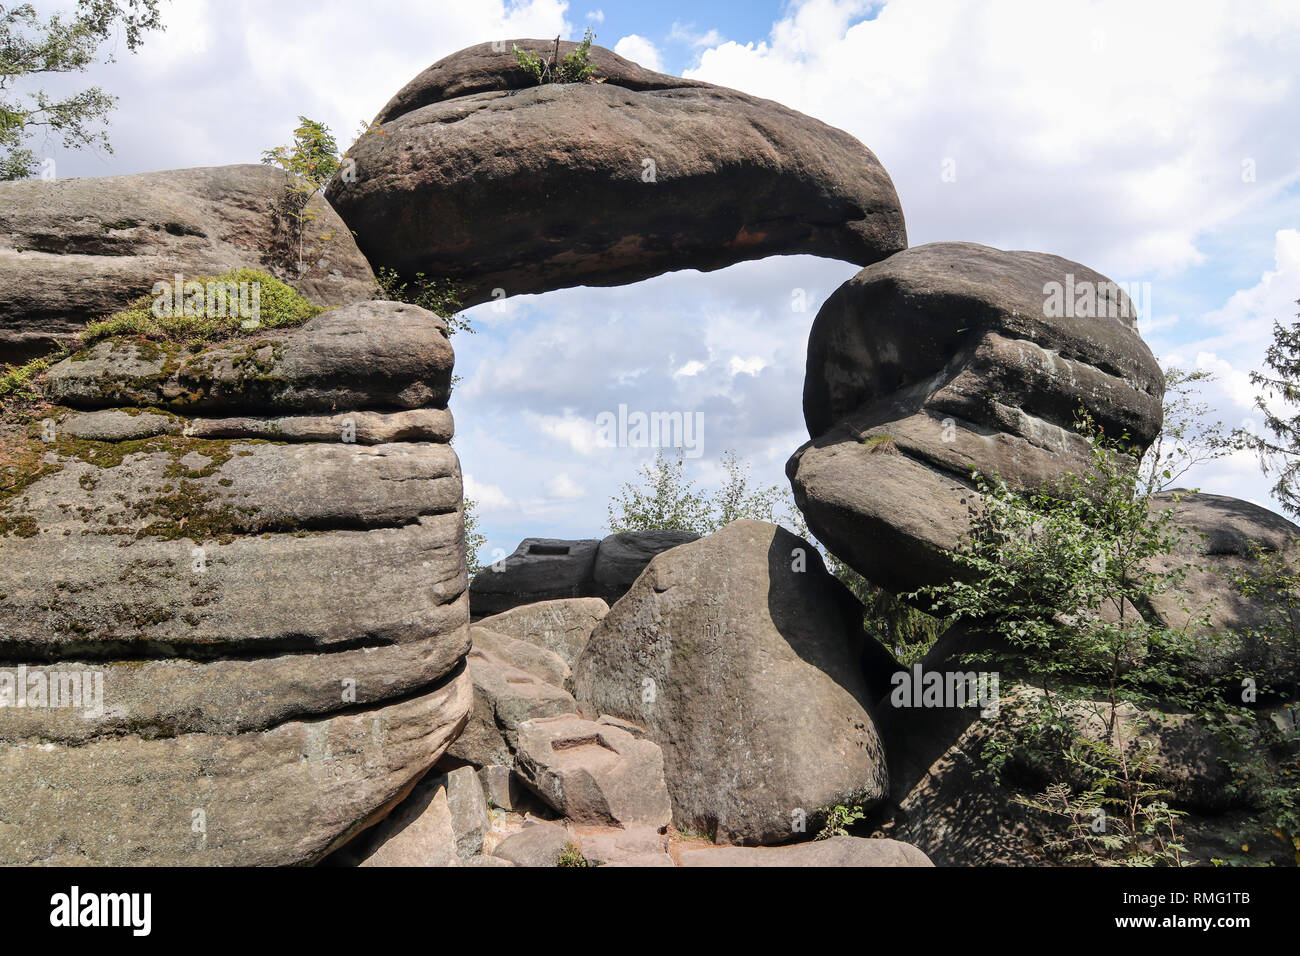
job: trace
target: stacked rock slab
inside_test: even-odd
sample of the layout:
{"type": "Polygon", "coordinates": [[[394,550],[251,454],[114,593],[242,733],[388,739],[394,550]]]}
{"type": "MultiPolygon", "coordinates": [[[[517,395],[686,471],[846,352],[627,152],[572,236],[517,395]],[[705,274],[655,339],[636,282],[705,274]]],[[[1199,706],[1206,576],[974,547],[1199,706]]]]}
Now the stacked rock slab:
{"type": "Polygon", "coordinates": [[[1047,488],[1067,471],[1082,472],[1089,462],[1088,444],[1073,426],[1081,407],[1111,436],[1125,434],[1141,449],[1152,441],[1162,422],[1163,376],[1150,350],[1136,333],[1134,305],[1115,283],[1077,263],[1036,252],[1006,252],[971,243],[936,243],[907,250],[867,268],[835,292],[819,312],[810,335],[804,395],[804,417],[811,438],[786,465],[797,502],[814,534],[834,553],[873,582],[898,593],[950,578],[954,570],[944,551],[954,548],[968,528],[970,509],[977,499],[971,474],[999,475],[1014,488],[1047,488]]]}
{"type": "MultiPolygon", "coordinates": [[[[371,262],[411,277],[418,272],[447,277],[465,288],[465,304],[580,285],[617,285],[684,268],[707,270],[775,254],[811,253],[867,265],[906,247],[904,219],[892,182],[874,155],[851,135],[775,103],[721,87],[648,71],[599,46],[590,48],[596,82],[539,84],[516,61],[514,45],[550,58],[554,41],[525,39],[472,46],[432,65],[396,95],[349,153],[353,162],[330,183],[326,193],[371,262]]],[[[561,43],[561,56],[573,51],[575,44],[561,43]]]]}
{"type": "Polygon", "coordinates": [[[290,241],[286,218],[276,213],[286,194],[287,175],[265,165],[234,165],[102,178],[0,182],[0,364],[17,364],[67,342],[85,323],[109,316],[152,289],[156,281],[172,282],[176,273],[191,281],[245,267],[270,272],[290,282],[315,304],[332,307],[371,299],[375,275],[340,219],[321,197],[310,201],[301,244],[311,254],[304,270],[297,267],[297,241],[290,241]]]}
{"type": "Polygon", "coordinates": [[[35,706],[0,708],[0,864],[299,864],[317,861],[388,811],[441,756],[467,720],[473,694],[464,663],[469,643],[459,468],[446,407],[453,357],[444,321],[418,308],[392,303],[369,303],[324,313],[300,328],[270,331],[204,350],[129,340],[104,342],[55,366],[46,386],[56,405],[6,448],[8,492],[0,502],[0,655],[30,685],[82,685],[82,707],[35,706]],[[376,427],[354,432],[349,419],[363,415],[376,427]],[[403,417],[400,430],[384,426],[388,416],[403,417]]]}

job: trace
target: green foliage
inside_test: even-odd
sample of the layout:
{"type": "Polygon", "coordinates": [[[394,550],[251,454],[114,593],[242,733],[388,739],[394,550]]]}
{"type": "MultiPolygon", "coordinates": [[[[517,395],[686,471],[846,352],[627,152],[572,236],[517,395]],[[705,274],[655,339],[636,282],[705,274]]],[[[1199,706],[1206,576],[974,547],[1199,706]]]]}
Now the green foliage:
{"type": "Polygon", "coordinates": [[[309,205],[312,198],[322,190],[340,166],[339,147],[327,125],[299,115],[299,125],[295,128],[292,145],[276,147],[263,153],[262,163],[283,169],[287,175],[286,191],[282,199],[280,211],[288,225],[288,245],[296,251],[297,268],[299,272],[307,271],[308,267],[304,260],[304,237],[306,224],[315,218],[316,213],[309,205]]]}
{"type": "Polygon", "coordinates": [[[1251,372],[1251,382],[1262,389],[1256,400],[1256,407],[1262,414],[1265,426],[1272,438],[1238,429],[1233,436],[1242,446],[1256,452],[1265,474],[1277,475],[1272,494],[1292,518],[1300,518],[1300,415],[1294,406],[1300,405],[1300,321],[1285,326],[1278,322],[1274,322],[1274,340],[1267,350],[1264,370],[1251,372]],[[1272,403],[1281,401],[1280,409],[1272,403]]]}
{"type": "Polygon", "coordinates": [[[579,847],[571,842],[564,846],[555,864],[560,867],[587,868],[592,864],[583,856],[579,847]]]}
{"type": "Polygon", "coordinates": [[[822,830],[816,835],[815,840],[823,840],[841,836],[849,836],[849,827],[864,818],[865,814],[860,806],[847,807],[842,805],[837,805],[833,807],[822,809],[827,814],[822,830]]]}
{"type": "Polygon", "coordinates": [[[1209,405],[1199,400],[1197,395],[1202,384],[1216,381],[1214,373],[1202,370],[1190,372],[1175,366],[1164,368],[1166,388],[1163,409],[1163,422],[1161,431],[1142,458],[1138,474],[1138,489],[1147,496],[1174,486],[1195,466],[1221,457],[1231,452],[1238,444],[1219,421],[1208,421],[1209,405]]]}
{"type": "Polygon", "coordinates": [[[694,483],[686,474],[684,458],[667,459],[661,450],[653,463],[642,466],[640,485],[626,483],[607,507],[609,529],[615,533],[645,530],[676,530],[708,535],[735,521],[743,518],[775,522],[777,505],[782,499],[782,491],[777,486],[753,487],[750,481],[748,465],[740,462],[734,452],[725,452],[719,461],[726,478],[714,497],[695,490],[694,483]]]}
{"type": "Polygon", "coordinates": [[[1174,511],[1153,509],[1148,494],[1135,493],[1136,459],[1125,435],[1111,441],[1084,412],[1078,428],[1091,442],[1090,466],[1080,475],[1067,474],[1054,489],[1017,492],[999,478],[974,475],[982,501],[972,507],[969,538],[951,555],[961,572],[959,580],[922,589],[909,597],[927,603],[934,613],[998,636],[1001,649],[969,657],[1000,672],[1015,674],[1042,692],[1035,705],[1027,707],[1014,733],[992,734],[984,753],[988,770],[996,776],[1008,761],[1019,758],[1058,768],[1063,776],[1081,777],[1088,782],[1080,798],[1072,798],[1064,781],[1027,804],[1070,821],[1072,835],[1057,850],[1091,852],[1099,861],[1143,865],[1180,862],[1181,848],[1172,829],[1176,814],[1163,804],[1165,793],[1149,781],[1152,762],[1137,728],[1126,728],[1119,718],[1122,702],[1141,706],[1186,695],[1191,689],[1170,664],[1187,645],[1187,635],[1147,623],[1137,611],[1151,596],[1169,591],[1185,578],[1187,567],[1156,560],[1169,555],[1184,532],[1174,524],[1174,511]],[[1095,740],[1081,736],[1072,717],[1069,701],[1096,699],[1102,730],[1095,740]],[[1112,826],[1094,840],[1077,829],[1077,818],[1098,807],[1110,808],[1112,826]]]}
{"type": "Polygon", "coordinates": [[[220,297],[205,296],[197,314],[189,314],[189,308],[174,307],[169,310],[155,309],[156,297],[150,294],[135,300],[124,309],[106,319],[88,324],[78,337],[77,349],[114,336],[136,336],[155,341],[168,341],[188,344],[259,332],[267,329],[300,324],[326,310],[309,302],[297,290],[262,271],[239,269],[217,276],[195,280],[207,288],[210,282],[216,290],[243,283],[255,284],[259,291],[259,313],[256,324],[244,325],[245,320],[227,302],[224,308],[220,297]]]}
{"type": "MultiPolygon", "coordinates": [[[[74,10],[42,16],[30,2],[0,9],[0,180],[22,179],[35,173],[39,165],[35,153],[26,145],[37,131],[58,136],[65,148],[97,148],[113,152],[106,132],[99,128],[115,106],[116,98],[95,87],[70,93],[52,94],[40,88],[26,93],[16,91],[16,84],[25,78],[85,71],[98,60],[100,47],[120,29],[131,52],[136,52],[148,32],[163,28],[157,0],[78,0],[74,10]]],[[[103,62],[114,60],[111,51],[103,62]]]]}
{"type": "Polygon", "coordinates": [[[554,51],[549,61],[514,44],[513,51],[518,65],[532,76],[538,84],[553,83],[571,83],[588,82],[594,80],[594,69],[590,62],[590,50],[595,37],[592,30],[588,28],[581,43],[570,53],[561,58],[559,54],[559,37],[555,41],[554,51]]]}
{"type": "Polygon", "coordinates": [[[395,270],[388,267],[380,267],[376,274],[376,296],[381,299],[414,305],[437,314],[447,321],[449,334],[461,331],[474,334],[470,321],[460,312],[464,289],[452,282],[428,277],[421,271],[408,281],[402,278],[395,270]]]}
{"type": "Polygon", "coordinates": [[[476,511],[477,503],[467,497],[463,502],[463,515],[466,561],[468,577],[472,578],[483,569],[479,562],[478,553],[485,545],[487,540],[485,535],[481,533],[479,521],[476,511]]]}

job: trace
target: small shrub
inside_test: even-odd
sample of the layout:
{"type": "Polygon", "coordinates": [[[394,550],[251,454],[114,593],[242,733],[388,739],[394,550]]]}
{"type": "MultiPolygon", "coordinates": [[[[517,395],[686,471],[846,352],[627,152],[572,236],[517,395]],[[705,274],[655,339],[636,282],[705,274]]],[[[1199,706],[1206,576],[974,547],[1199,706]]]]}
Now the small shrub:
{"type": "Polygon", "coordinates": [[[827,814],[825,823],[822,829],[816,836],[814,840],[823,840],[841,836],[849,836],[848,828],[863,819],[865,815],[860,805],[849,807],[838,805],[832,808],[824,808],[827,814]]]}
{"type": "Polygon", "coordinates": [[[554,51],[549,61],[515,45],[513,48],[517,63],[536,80],[539,85],[549,83],[574,83],[589,82],[594,79],[594,69],[590,62],[590,50],[595,37],[593,31],[588,27],[581,43],[572,52],[561,58],[559,54],[559,37],[555,41],[554,51]]]}
{"type": "Polygon", "coordinates": [[[561,853],[557,859],[557,866],[562,867],[570,867],[583,868],[590,867],[590,862],[584,857],[576,844],[571,842],[566,844],[561,853]]]}
{"type": "Polygon", "coordinates": [[[403,279],[396,270],[382,266],[376,274],[376,296],[383,300],[406,303],[425,309],[447,320],[449,335],[459,331],[474,333],[471,323],[460,312],[464,290],[453,282],[429,277],[423,272],[416,273],[410,281],[403,279]]]}
{"type": "Polygon", "coordinates": [[[60,356],[49,356],[35,359],[21,366],[9,365],[0,370],[0,407],[13,400],[32,400],[40,397],[39,387],[34,380],[50,368],[60,356]]]}

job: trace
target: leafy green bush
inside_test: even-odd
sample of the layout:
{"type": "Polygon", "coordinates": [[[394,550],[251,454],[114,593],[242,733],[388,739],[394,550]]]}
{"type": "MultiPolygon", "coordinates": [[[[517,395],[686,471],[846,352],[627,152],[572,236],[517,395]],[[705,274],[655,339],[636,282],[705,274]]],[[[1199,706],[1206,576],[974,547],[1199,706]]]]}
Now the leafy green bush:
{"type": "Polygon", "coordinates": [[[837,805],[830,808],[824,808],[826,813],[826,819],[822,829],[816,836],[814,840],[822,840],[849,835],[848,828],[864,818],[865,814],[860,806],[847,807],[842,805],[837,805]]]}
{"type": "Polygon", "coordinates": [[[594,77],[594,69],[590,62],[590,51],[595,35],[588,27],[582,41],[575,50],[561,58],[559,54],[559,37],[555,41],[554,51],[549,61],[539,56],[514,45],[513,49],[518,65],[532,76],[539,84],[554,83],[577,83],[591,81],[594,77]]]}

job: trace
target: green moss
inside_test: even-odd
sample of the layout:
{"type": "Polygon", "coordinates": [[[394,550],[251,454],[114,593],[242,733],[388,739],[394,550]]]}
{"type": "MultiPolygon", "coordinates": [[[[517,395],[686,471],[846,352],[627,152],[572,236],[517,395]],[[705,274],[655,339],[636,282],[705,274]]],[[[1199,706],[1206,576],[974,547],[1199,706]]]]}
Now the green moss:
{"type": "Polygon", "coordinates": [[[41,396],[40,380],[43,375],[62,356],[48,356],[35,359],[21,366],[6,365],[0,368],[0,408],[10,401],[17,400],[29,401],[37,399],[41,396]]]}
{"type": "Polygon", "coordinates": [[[221,275],[192,280],[209,292],[202,303],[181,302],[168,309],[154,309],[158,298],[151,294],[140,297],[109,318],[88,324],[80,336],[78,346],[83,348],[103,340],[120,336],[139,337],[147,341],[195,344],[236,336],[251,331],[299,325],[326,310],[311,303],[295,289],[266,273],[249,269],[239,269],[221,275]],[[245,328],[246,315],[242,317],[226,295],[226,288],[242,284],[256,288],[259,296],[256,324],[245,328]]]}

